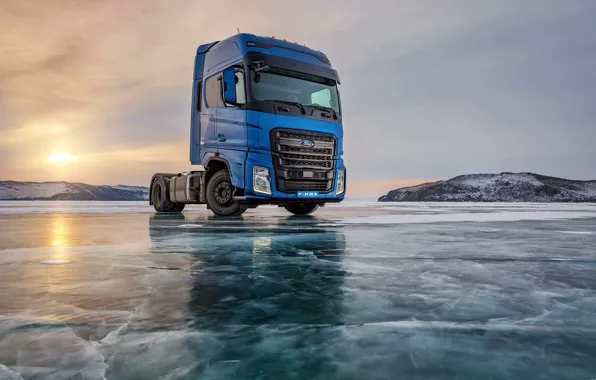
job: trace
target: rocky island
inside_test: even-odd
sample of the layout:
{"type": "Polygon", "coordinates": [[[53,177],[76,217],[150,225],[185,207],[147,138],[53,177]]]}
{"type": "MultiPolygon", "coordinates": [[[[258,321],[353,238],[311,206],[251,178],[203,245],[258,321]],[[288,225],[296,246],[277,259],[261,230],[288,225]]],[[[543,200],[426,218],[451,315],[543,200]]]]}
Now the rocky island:
{"type": "Polygon", "coordinates": [[[82,183],[70,182],[31,182],[9,181],[0,181],[0,200],[66,200],[89,201],[137,201],[148,200],[148,187],[142,186],[134,186],[118,185],[114,186],[104,185],[91,185],[82,183]]]}
{"type": "Polygon", "coordinates": [[[473,174],[457,176],[448,180],[425,183],[420,185],[395,189],[380,197],[377,201],[384,202],[596,202],[596,180],[588,181],[571,180],[547,176],[528,172],[518,173],[505,172],[497,174],[473,174]]]}

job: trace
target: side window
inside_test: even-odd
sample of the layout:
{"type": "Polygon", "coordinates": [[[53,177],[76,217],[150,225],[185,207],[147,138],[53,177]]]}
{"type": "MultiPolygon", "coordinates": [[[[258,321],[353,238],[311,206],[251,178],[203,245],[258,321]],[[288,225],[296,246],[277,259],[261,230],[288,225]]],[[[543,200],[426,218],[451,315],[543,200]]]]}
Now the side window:
{"type": "Polygon", "coordinates": [[[326,107],[332,107],[331,100],[331,93],[329,89],[325,89],[318,91],[311,94],[311,104],[317,104],[326,107]]]}
{"type": "Polygon", "coordinates": [[[206,104],[207,108],[215,108],[219,106],[219,99],[221,98],[220,83],[217,75],[214,75],[206,80],[205,85],[205,96],[206,104]]]}
{"type": "Polygon", "coordinates": [[[239,105],[243,105],[246,103],[245,86],[245,82],[244,73],[241,69],[237,71],[236,71],[235,75],[236,79],[236,86],[237,102],[239,105]]]}
{"type": "Polygon", "coordinates": [[[202,87],[203,83],[201,80],[198,84],[197,89],[197,105],[196,103],[197,112],[199,112],[201,111],[202,101],[202,87]]]}

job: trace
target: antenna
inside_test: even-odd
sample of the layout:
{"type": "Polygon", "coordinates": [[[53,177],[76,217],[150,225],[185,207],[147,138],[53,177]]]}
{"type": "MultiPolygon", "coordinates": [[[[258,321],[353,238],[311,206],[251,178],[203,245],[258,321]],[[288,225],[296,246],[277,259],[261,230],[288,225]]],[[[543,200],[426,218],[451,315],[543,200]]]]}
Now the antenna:
{"type": "Polygon", "coordinates": [[[238,34],[240,34],[240,31],[238,26],[237,29],[238,34]]]}

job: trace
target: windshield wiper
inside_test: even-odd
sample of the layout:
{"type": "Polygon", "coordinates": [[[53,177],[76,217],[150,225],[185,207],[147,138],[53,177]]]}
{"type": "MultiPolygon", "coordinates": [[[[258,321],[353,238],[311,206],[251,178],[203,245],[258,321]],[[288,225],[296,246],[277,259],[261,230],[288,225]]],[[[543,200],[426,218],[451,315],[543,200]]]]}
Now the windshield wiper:
{"type": "Polygon", "coordinates": [[[286,104],[293,105],[299,108],[300,108],[302,114],[306,114],[306,110],[304,106],[301,103],[297,102],[281,100],[274,100],[272,101],[286,104]]]}
{"type": "Polygon", "coordinates": [[[337,119],[338,117],[336,111],[332,108],[314,104],[309,105],[314,108],[329,112],[331,112],[333,115],[334,119],[337,119]]]}

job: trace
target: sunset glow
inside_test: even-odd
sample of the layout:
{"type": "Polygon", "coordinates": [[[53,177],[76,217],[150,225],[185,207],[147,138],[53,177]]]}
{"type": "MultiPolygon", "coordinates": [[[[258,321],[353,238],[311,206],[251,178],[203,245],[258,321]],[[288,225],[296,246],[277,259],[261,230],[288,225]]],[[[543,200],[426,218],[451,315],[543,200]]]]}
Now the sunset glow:
{"type": "Polygon", "coordinates": [[[48,156],[47,159],[48,162],[55,164],[70,163],[77,160],[77,158],[67,153],[61,153],[63,152],[59,153],[53,153],[48,156]]]}

